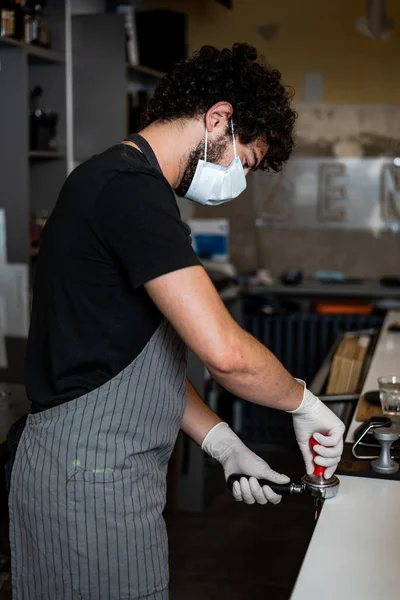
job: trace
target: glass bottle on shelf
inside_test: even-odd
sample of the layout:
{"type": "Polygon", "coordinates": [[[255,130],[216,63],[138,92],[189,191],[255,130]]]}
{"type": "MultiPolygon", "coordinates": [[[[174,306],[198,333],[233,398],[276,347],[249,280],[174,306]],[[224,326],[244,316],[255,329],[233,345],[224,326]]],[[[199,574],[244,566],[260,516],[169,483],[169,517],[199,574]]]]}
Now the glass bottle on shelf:
{"type": "Polygon", "coordinates": [[[47,4],[46,0],[28,0],[27,4],[28,6],[27,17],[26,21],[29,28],[25,38],[29,38],[29,43],[48,48],[51,46],[50,28],[49,25],[48,20],[45,15],[43,9],[47,4]]]}
{"type": "Polygon", "coordinates": [[[15,38],[16,34],[16,7],[15,3],[10,0],[0,0],[0,37],[6,37],[15,38]]]}
{"type": "MultiPolygon", "coordinates": [[[[49,20],[45,12],[41,10],[40,18],[39,31],[39,45],[46,48],[51,48],[51,34],[50,29],[49,20]]],[[[46,3],[46,2],[42,2],[42,10],[46,3]]]]}
{"type": "Polygon", "coordinates": [[[30,126],[30,150],[34,151],[38,150],[49,151],[53,151],[57,150],[57,127],[59,116],[55,111],[47,109],[46,110],[39,108],[39,100],[43,94],[43,90],[40,86],[36,86],[30,93],[30,116],[29,120],[30,126]]]}
{"type": "Polygon", "coordinates": [[[24,32],[23,39],[26,44],[30,44],[32,40],[32,15],[33,11],[29,4],[29,1],[24,1],[23,8],[23,24],[24,32]]]}
{"type": "Polygon", "coordinates": [[[39,19],[40,5],[37,5],[36,2],[28,2],[30,9],[29,13],[30,15],[30,31],[29,36],[30,40],[29,43],[36,45],[39,45],[39,19]]]}

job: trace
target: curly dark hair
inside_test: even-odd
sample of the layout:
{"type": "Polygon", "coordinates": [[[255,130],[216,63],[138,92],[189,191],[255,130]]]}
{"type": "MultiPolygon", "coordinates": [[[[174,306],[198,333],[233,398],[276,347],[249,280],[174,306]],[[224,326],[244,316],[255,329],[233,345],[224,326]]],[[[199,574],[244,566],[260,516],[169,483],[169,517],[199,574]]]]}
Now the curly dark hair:
{"type": "Polygon", "coordinates": [[[290,105],[294,90],[282,84],[280,72],[266,64],[255,48],[245,43],[235,43],[232,48],[219,50],[212,46],[204,46],[189,59],[179,62],[160,82],[142,117],[143,128],[155,121],[171,121],[177,119],[196,117],[207,112],[209,108],[219,101],[226,101],[232,104],[235,129],[241,143],[247,144],[257,140],[262,140],[268,142],[268,151],[258,168],[266,170],[280,171],[284,162],[288,160],[294,147],[293,130],[297,115],[290,105]]]}

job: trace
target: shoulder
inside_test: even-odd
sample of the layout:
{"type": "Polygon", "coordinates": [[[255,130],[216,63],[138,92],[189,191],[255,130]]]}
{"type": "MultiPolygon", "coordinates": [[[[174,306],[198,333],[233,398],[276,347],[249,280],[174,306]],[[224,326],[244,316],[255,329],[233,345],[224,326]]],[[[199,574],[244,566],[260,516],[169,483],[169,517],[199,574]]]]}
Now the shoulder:
{"type": "Polygon", "coordinates": [[[146,212],[154,210],[159,210],[163,212],[170,212],[174,214],[180,214],[176,199],[172,189],[164,178],[154,170],[150,168],[143,167],[139,170],[129,171],[119,171],[115,172],[102,189],[97,198],[95,205],[95,211],[101,210],[101,208],[114,207],[115,210],[118,207],[124,211],[132,212],[133,211],[146,212]]]}

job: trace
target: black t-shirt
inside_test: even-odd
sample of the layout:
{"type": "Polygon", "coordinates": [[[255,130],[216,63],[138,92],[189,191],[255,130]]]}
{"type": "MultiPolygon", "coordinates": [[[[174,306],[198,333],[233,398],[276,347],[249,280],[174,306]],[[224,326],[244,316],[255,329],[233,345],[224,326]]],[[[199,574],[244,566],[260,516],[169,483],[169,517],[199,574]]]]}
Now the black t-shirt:
{"type": "Polygon", "coordinates": [[[143,284],[159,276],[182,268],[200,264],[191,246],[190,229],[182,222],[174,194],[161,172],[151,149],[144,154],[130,146],[120,144],[91,159],[73,171],[62,188],[57,204],[43,230],[35,280],[31,321],[26,360],[26,390],[35,410],[42,410],[78,397],[98,387],[119,373],[139,355],[161,322],[162,316],[144,289],[143,284]]]}

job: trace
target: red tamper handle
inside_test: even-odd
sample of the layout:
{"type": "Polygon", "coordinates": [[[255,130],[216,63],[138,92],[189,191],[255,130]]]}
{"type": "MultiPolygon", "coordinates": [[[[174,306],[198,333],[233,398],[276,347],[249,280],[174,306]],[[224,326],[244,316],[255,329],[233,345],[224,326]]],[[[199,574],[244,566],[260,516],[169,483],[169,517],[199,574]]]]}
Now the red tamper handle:
{"type": "MultiPolygon", "coordinates": [[[[326,467],[325,467],[315,464],[314,471],[313,475],[323,477],[325,472],[326,467]]],[[[315,445],[319,445],[319,441],[318,443],[314,438],[315,437],[311,437],[310,440],[310,445],[312,450],[313,458],[317,455],[313,448],[315,445]]]]}

